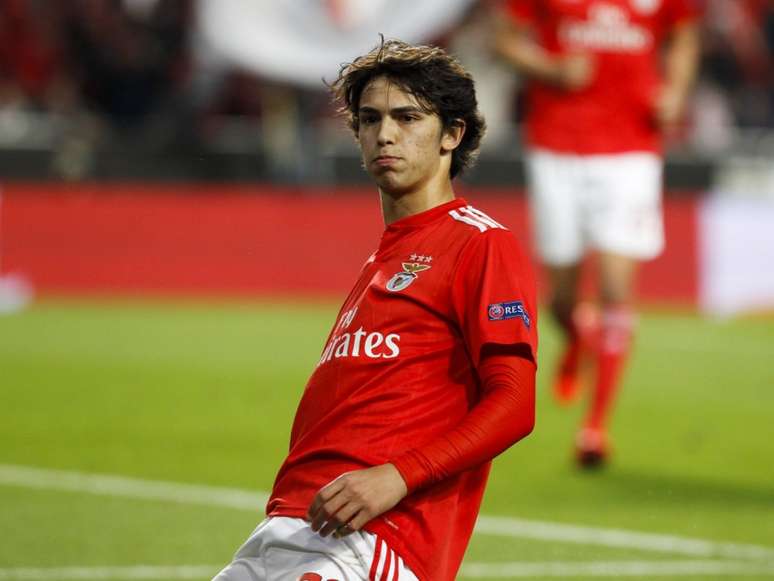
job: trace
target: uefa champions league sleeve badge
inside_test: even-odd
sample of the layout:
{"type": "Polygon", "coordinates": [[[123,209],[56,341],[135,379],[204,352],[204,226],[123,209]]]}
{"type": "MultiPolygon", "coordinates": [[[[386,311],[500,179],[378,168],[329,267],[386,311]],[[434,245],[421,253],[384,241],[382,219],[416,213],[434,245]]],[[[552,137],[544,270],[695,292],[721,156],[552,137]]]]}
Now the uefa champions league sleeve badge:
{"type": "Polygon", "coordinates": [[[422,263],[432,261],[432,257],[428,256],[422,256],[413,254],[410,259],[422,262],[403,262],[402,265],[403,270],[393,275],[386,285],[387,290],[394,292],[398,292],[404,290],[418,278],[418,273],[430,269],[431,265],[422,263]]]}
{"type": "Polygon", "coordinates": [[[511,301],[507,302],[490,304],[487,309],[487,316],[489,321],[498,321],[519,318],[523,321],[524,325],[529,329],[531,325],[531,318],[522,301],[511,301]]]}

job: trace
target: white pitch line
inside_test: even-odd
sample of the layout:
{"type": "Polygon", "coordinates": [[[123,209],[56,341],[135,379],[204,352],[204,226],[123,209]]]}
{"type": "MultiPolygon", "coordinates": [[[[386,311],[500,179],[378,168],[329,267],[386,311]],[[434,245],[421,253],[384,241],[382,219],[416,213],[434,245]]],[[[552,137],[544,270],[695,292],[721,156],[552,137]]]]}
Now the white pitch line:
{"type": "Polygon", "coordinates": [[[465,578],[520,578],[575,577],[644,577],[709,575],[713,577],[726,576],[765,575],[774,574],[774,564],[710,560],[687,560],[685,561],[601,561],[579,562],[521,562],[499,563],[476,563],[464,564],[460,572],[465,578]]]}
{"type": "Polygon", "coordinates": [[[13,465],[0,464],[0,485],[19,486],[28,488],[58,490],[99,495],[114,496],[223,507],[256,511],[262,509],[268,499],[268,494],[264,492],[218,487],[167,482],[60,470],[44,469],[13,465]]]}
{"type": "MultiPolygon", "coordinates": [[[[256,512],[264,506],[268,496],[265,492],[177,483],[59,470],[44,469],[0,464],[0,485],[72,492],[222,507],[256,512]]],[[[524,519],[481,515],[476,525],[476,534],[641,550],[701,557],[719,557],[737,559],[774,561],[774,548],[756,545],[719,542],[685,537],[597,527],[589,527],[524,519]]]]}
{"type": "Polygon", "coordinates": [[[475,532],[479,534],[515,537],[521,538],[620,548],[627,548],[700,557],[722,557],[726,558],[774,560],[774,549],[755,545],[710,541],[670,535],[647,533],[618,529],[581,526],[509,517],[497,517],[481,515],[476,524],[475,532]]]}

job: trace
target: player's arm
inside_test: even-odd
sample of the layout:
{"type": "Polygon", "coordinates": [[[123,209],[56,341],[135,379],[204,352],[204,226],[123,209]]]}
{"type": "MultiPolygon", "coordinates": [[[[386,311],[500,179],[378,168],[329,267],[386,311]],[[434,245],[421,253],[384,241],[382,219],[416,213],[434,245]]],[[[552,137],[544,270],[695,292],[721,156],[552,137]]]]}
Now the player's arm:
{"type": "Polygon", "coordinates": [[[700,51],[700,35],[698,22],[694,20],[680,22],[673,31],[665,52],[665,82],[656,105],[656,115],[659,122],[665,130],[669,130],[680,121],[685,111],[690,91],[697,74],[700,51]]]}
{"type": "Polygon", "coordinates": [[[495,25],[494,50],[504,60],[522,74],[554,86],[568,90],[580,90],[590,83],[594,69],[594,63],[591,55],[584,53],[575,53],[564,55],[551,54],[535,41],[529,24],[508,17],[498,19],[495,25]]]}
{"type": "Polygon", "coordinates": [[[456,428],[423,446],[409,451],[393,461],[406,482],[409,492],[441,481],[489,461],[529,434],[533,430],[535,419],[535,383],[536,365],[531,357],[529,347],[521,344],[512,346],[496,345],[484,345],[478,370],[482,385],[482,397],[456,428]]]}
{"type": "Polygon", "coordinates": [[[440,481],[490,460],[530,433],[534,427],[535,407],[535,366],[528,345],[499,346],[487,344],[483,349],[478,371],[482,386],[482,397],[475,407],[466,415],[457,427],[427,444],[409,451],[386,464],[344,474],[318,492],[307,515],[313,529],[324,536],[334,532],[345,535],[361,528],[372,519],[397,505],[406,495],[417,489],[440,481]]]}

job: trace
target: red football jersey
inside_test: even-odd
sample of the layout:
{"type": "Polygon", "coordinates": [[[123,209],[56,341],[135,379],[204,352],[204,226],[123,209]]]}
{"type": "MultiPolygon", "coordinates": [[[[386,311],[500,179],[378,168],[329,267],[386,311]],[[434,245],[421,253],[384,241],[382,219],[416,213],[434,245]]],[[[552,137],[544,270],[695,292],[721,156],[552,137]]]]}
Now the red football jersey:
{"type": "MultiPolygon", "coordinates": [[[[535,281],[528,258],[511,232],[460,198],[387,226],[376,253],[369,259],[346,300],[301,400],[292,429],[289,455],[279,470],[267,509],[269,516],[305,517],[316,491],[343,473],[386,463],[451,431],[478,402],[481,388],[475,371],[483,344],[527,345],[536,361],[537,337],[535,281]]],[[[411,493],[394,508],[366,525],[367,530],[385,539],[422,580],[454,580],[473,529],[489,470],[489,462],[411,493]]]]}
{"type": "Polygon", "coordinates": [[[698,17],[697,0],[509,0],[506,10],[517,23],[530,25],[536,33],[536,41],[551,54],[586,52],[595,59],[595,71],[590,86],[578,91],[568,91],[534,80],[530,81],[526,95],[526,137],[530,145],[568,153],[592,154],[615,153],[630,151],[661,151],[660,133],[655,116],[655,103],[662,80],[659,52],[662,43],[674,26],[698,17]]]}

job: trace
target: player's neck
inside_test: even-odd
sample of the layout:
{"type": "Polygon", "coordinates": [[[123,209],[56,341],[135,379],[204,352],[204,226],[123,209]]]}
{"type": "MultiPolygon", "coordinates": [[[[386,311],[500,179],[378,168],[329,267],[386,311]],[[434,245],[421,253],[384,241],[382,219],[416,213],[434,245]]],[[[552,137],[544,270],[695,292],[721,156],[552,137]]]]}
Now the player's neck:
{"type": "Polygon", "coordinates": [[[380,189],[380,195],[383,218],[386,226],[401,219],[426,211],[455,199],[451,181],[447,179],[439,188],[437,184],[428,184],[423,188],[409,192],[396,194],[380,189]]]}

